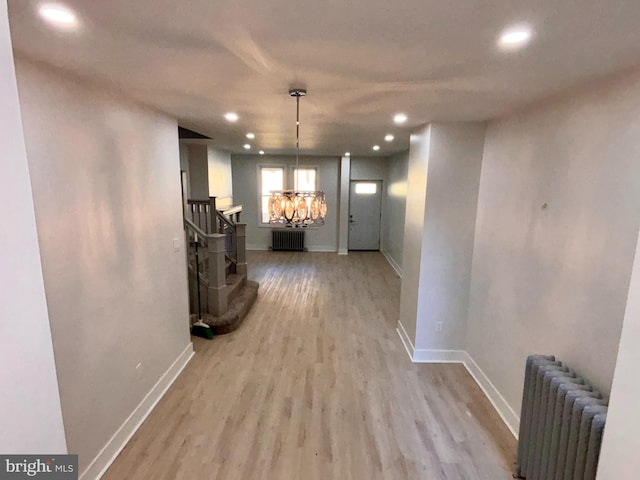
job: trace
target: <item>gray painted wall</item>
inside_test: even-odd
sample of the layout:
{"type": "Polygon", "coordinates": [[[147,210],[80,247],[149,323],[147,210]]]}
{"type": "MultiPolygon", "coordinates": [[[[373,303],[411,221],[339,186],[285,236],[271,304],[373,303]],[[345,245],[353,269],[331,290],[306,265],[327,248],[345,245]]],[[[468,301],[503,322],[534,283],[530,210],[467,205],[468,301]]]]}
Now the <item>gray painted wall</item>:
{"type": "Polygon", "coordinates": [[[634,74],[548,101],[534,108],[491,123],[487,132],[481,178],[471,285],[467,350],[516,412],[520,411],[524,358],[531,353],[553,353],[587,377],[605,392],[610,391],[640,219],[640,190],[638,182],[640,165],[640,74],[634,74]]]}
{"type": "Polygon", "coordinates": [[[385,157],[353,157],[351,160],[350,177],[350,181],[365,180],[378,180],[382,181],[381,215],[381,219],[379,236],[380,246],[382,250],[382,242],[383,232],[386,228],[387,220],[385,217],[387,196],[387,189],[388,159],[385,157]]]}
{"type": "Polygon", "coordinates": [[[92,460],[172,364],[189,344],[187,286],[181,208],[177,123],[162,114],[121,98],[118,94],[101,90],[22,59],[17,63],[18,81],[29,164],[32,180],[38,234],[67,442],[69,451],[79,454],[81,471],[92,460]],[[173,240],[178,240],[179,250],[174,251],[173,240]]]}
{"type": "MultiPolygon", "coordinates": [[[[259,165],[296,165],[295,157],[287,156],[280,156],[232,155],[232,164],[234,203],[244,205],[241,221],[247,223],[247,248],[265,250],[270,246],[271,226],[259,226],[258,203],[259,199],[258,185],[259,165]]],[[[310,250],[338,252],[338,201],[340,157],[300,157],[299,166],[313,166],[318,167],[318,187],[325,192],[328,210],[327,218],[324,226],[314,229],[306,229],[306,245],[310,250]]]]}
{"type": "Polygon", "coordinates": [[[400,272],[402,271],[405,215],[407,192],[407,182],[409,155],[409,150],[390,156],[387,163],[387,177],[386,197],[384,203],[381,249],[400,272]]]}
{"type": "Polygon", "coordinates": [[[181,143],[179,145],[180,169],[188,172],[189,168],[189,147],[187,144],[181,143]]]}
{"type": "Polygon", "coordinates": [[[205,145],[192,145],[188,146],[189,173],[190,191],[191,199],[198,200],[208,200],[210,192],[209,187],[208,147],[205,145]]]}
{"type": "MultiPolygon", "coordinates": [[[[181,143],[180,142],[179,146],[180,170],[186,172],[186,179],[185,190],[184,194],[187,199],[191,199],[190,188],[189,159],[189,154],[188,145],[181,143]]],[[[184,208],[188,208],[186,204],[184,208]]]]}
{"type": "Polygon", "coordinates": [[[6,231],[0,238],[0,379],[3,387],[0,396],[0,451],[4,454],[22,454],[63,453],[67,452],[46,301],[27,157],[25,147],[7,16],[6,0],[0,0],[0,106],[0,157],[2,161],[2,173],[0,177],[0,220],[6,231]]]}
{"type": "Polygon", "coordinates": [[[388,159],[385,157],[352,157],[351,159],[350,180],[382,180],[386,185],[387,169],[387,165],[388,159]]]}

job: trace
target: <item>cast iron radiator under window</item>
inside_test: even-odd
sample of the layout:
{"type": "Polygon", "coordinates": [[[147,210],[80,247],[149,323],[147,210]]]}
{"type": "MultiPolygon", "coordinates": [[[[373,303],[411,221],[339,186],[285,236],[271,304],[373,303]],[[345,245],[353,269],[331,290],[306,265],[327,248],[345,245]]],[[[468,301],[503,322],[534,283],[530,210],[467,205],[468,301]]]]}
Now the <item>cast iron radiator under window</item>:
{"type": "Polygon", "coordinates": [[[527,358],[526,365],[517,459],[514,477],[530,480],[595,480],[597,467],[607,411],[608,400],[598,392],[585,380],[551,356],[534,355],[527,358]]]}
{"type": "Polygon", "coordinates": [[[304,251],[304,240],[305,234],[304,230],[296,229],[274,229],[272,232],[272,251],[304,251]]]}

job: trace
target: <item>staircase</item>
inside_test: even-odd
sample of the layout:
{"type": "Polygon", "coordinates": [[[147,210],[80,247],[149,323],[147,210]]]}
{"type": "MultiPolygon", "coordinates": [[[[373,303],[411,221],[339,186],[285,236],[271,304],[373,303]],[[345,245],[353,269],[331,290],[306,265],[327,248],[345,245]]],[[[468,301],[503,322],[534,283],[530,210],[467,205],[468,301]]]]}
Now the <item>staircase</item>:
{"type": "Polygon", "coordinates": [[[257,297],[258,283],[247,280],[246,245],[246,225],[240,222],[241,205],[220,211],[216,207],[216,197],[211,197],[209,201],[188,200],[184,221],[188,252],[187,257],[189,276],[190,306],[194,322],[198,313],[198,298],[196,272],[200,281],[200,299],[202,320],[210,326],[215,334],[229,333],[239,326],[257,297]]]}

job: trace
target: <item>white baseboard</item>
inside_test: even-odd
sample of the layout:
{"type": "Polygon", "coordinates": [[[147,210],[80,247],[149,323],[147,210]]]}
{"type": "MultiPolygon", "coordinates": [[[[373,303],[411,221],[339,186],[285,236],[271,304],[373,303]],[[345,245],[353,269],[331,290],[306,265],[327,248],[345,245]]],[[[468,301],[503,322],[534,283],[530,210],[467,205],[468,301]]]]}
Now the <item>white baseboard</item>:
{"type": "Polygon", "coordinates": [[[189,343],[182,352],[135,409],[80,476],[80,480],[97,480],[101,478],[131,438],[151,412],[194,355],[192,343],[189,343]]]}
{"type": "Polygon", "coordinates": [[[386,250],[382,249],[381,248],[381,252],[395,271],[400,278],[402,279],[402,268],[396,261],[386,250]]]}
{"type": "Polygon", "coordinates": [[[416,349],[405,329],[402,323],[399,320],[396,330],[409,356],[410,360],[414,363],[461,363],[465,360],[466,352],[459,350],[438,350],[416,349]]]}
{"type": "Polygon", "coordinates": [[[252,244],[247,244],[246,246],[246,250],[253,251],[268,251],[269,249],[270,248],[266,245],[252,244]]]}
{"type": "Polygon", "coordinates": [[[396,330],[404,346],[411,361],[413,362],[414,352],[415,348],[411,340],[404,327],[400,321],[398,321],[398,326],[396,330]]]}
{"type": "Polygon", "coordinates": [[[413,362],[416,363],[463,363],[465,358],[466,352],[459,350],[445,350],[423,349],[414,349],[413,362]]]}
{"type": "Polygon", "coordinates": [[[336,253],[338,249],[334,246],[309,246],[305,249],[309,252],[317,252],[332,253],[336,253]]]}
{"type": "MultiPolygon", "coordinates": [[[[306,251],[311,252],[315,252],[336,253],[338,249],[334,246],[324,246],[310,246],[306,247],[306,251]]],[[[246,245],[246,250],[251,251],[269,251],[270,249],[269,245],[251,244],[246,245]]]]}
{"type": "Polygon", "coordinates": [[[465,350],[432,350],[416,349],[401,322],[398,322],[398,327],[396,330],[405,348],[410,359],[414,363],[462,363],[483,392],[514,437],[518,439],[518,434],[520,419],[516,412],[512,409],[504,398],[490,380],[473,359],[465,350]]]}
{"type": "Polygon", "coordinates": [[[338,250],[338,254],[341,255],[348,255],[348,249],[341,248],[338,250]]]}
{"type": "Polygon", "coordinates": [[[465,356],[464,365],[491,403],[503,421],[517,440],[518,437],[520,419],[516,412],[511,408],[505,399],[482,370],[468,353],[464,352],[465,356]]]}

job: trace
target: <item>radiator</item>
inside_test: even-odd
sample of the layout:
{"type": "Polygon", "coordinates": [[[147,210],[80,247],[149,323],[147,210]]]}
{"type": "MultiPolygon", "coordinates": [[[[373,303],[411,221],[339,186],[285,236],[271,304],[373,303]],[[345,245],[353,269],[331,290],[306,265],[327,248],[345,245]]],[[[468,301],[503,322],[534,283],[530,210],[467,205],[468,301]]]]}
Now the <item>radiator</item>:
{"type": "Polygon", "coordinates": [[[272,251],[304,251],[304,240],[305,234],[304,230],[294,229],[274,229],[272,232],[272,251]]]}
{"type": "Polygon", "coordinates": [[[528,357],[526,362],[518,449],[514,477],[532,480],[595,480],[598,460],[607,411],[607,400],[585,380],[552,356],[535,355],[528,357]]]}

